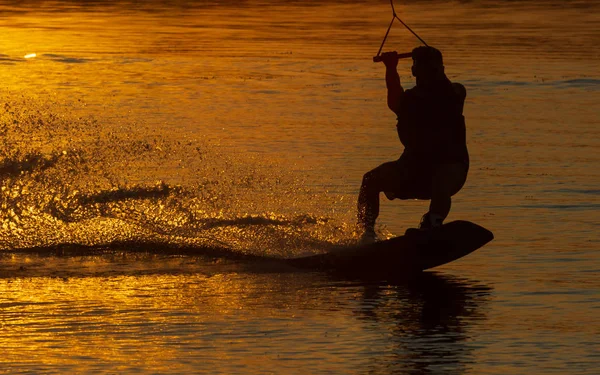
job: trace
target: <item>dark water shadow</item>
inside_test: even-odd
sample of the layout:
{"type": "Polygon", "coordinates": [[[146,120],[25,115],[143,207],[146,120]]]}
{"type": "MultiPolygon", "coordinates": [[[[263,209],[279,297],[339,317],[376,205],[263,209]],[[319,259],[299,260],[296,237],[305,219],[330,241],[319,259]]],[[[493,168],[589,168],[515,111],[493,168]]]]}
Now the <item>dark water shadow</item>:
{"type": "MultiPolygon", "coordinates": [[[[376,339],[376,346],[371,349],[366,341],[363,356],[368,360],[360,369],[359,373],[378,374],[460,374],[469,372],[469,365],[476,361],[477,344],[472,339],[474,326],[485,325],[487,306],[492,298],[493,288],[485,283],[472,279],[434,272],[423,272],[408,278],[399,278],[393,282],[376,282],[372,280],[350,279],[321,272],[288,269],[286,274],[274,265],[258,267],[250,262],[248,275],[255,277],[259,272],[268,273],[267,277],[259,278],[263,284],[267,280],[275,280],[281,284],[267,283],[266,287],[271,293],[265,297],[262,289],[252,298],[268,300],[266,304],[273,310],[290,309],[294,311],[311,310],[333,312],[332,320],[337,315],[354,317],[361,329],[371,330],[376,339]]],[[[358,334],[356,339],[360,340],[365,334],[358,334]]]]}
{"type": "Polygon", "coordinates": [[[361,301],[361,308],[354,311],[358,318],[389,326],[389,354],[373,360],[369,367],[372,373],[433,374],[459,374],[467,372],[469,364],[475,360],[474,351],[476,347],[471,341],[469,331],[472,324],[483,324],[486,319],[485,308],[491,297],[493,288],[475,280],[431,272],[424,272],[418,276],[392,288],[388,285],[365,285],[361,301]]]}

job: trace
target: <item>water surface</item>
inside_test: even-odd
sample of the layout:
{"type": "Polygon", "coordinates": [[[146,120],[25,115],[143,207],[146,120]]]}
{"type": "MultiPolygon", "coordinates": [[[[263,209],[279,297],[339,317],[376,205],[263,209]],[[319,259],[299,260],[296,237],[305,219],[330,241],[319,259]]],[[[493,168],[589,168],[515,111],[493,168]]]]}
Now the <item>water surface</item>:
{"type": "MultiPolygon", "coordinates": [[[[591,2],[524,1],[414,2],[396,4],[398,13],[426,42],[443,50],[447,74],[469,90],[465,111],[472,164],[467,184],[456,197],[449,220],[468,219],[493,230],[496,240],[475,253],[406,284],[370,283],[293,270],[268,262],[246,262],[233,255],[246,254],[284,258],[325,251],[328,246],[352,241],[356,193],[363,173],[383,162],[397,158],[402,151],[396,136],[394,115],[386,108],[383,65],[371,63],[392,15],[387,1],[345,2],[214,1],[170,2],[4,2],[0,2],[0,106],[1,145],[0,242],[0,343],[4,349],[0,363],[7,372],[62,373],[116,372],[299,373],[454,373],[477,374],[565,373],[594,374],[599,366],[598,230],[600,201],[599,137],[598,6],[591,2]],[[159,249],[180,244],[198,249],[199,255],[172,255],[159,249]],[[107,249],[70,256],[69,249],[81,245],[107,249]],[[207,256],[210,249],[227,249],[222,257],[207,256]]],[[[383,202],[379,231],[382,237],[396,235],[415,225],[427,208],[427,202],[383,202]]],[[[398,23],[387,40],[385,50],[411,51],[419,42],[398,23]]],[[[402,85],[413,87],[409,61],[399,63],[402,85]]]]}

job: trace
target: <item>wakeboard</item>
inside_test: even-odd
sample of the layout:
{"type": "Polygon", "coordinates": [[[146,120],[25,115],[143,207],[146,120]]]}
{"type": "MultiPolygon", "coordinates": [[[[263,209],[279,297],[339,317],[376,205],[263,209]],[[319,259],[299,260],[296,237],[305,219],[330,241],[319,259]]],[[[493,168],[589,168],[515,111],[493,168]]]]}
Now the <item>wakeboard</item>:
{"type": "Polygon", "coordinates": [[[458,220],[444,224],[433,232],[426,234],[418,230],[408,231],[405,235],[369,244],[338,248],[332,250],[327,253],[291,259],[287,260],[290,265],[299,268],[331,271],[349,276],[368,277],[375,277],[381,279],[400,278],[414,274],[449,263],[463,257],[480,248],[491,241],[494,237],[492,232],[474,223],[467,221],[458,220]]]}

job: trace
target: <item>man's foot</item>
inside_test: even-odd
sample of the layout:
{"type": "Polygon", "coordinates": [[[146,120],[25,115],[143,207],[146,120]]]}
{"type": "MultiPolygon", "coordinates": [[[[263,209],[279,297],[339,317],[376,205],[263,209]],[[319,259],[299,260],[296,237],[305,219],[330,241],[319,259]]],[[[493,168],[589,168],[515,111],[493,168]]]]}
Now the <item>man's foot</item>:
{"type": "Polygon", "coordinates": [[[435,229],[441,227],[443,222],[443,218],[440,215],[432,214],[428,212],[422,217],[420,224],[419,225],[419,230],[428,230],[435,229]]]}
{"type": "Polygon", "coordinates": [[[425,240],[428,240],[432,238],[437,234],[439,229],[442,226],[443,220],[440,216],[436,215],[431,215],[428,211],[422,218],[418,228],[409,228],[405,231],[405,235],[410,236],[417,236],[425,240]]]}
{"type": "Polygon", "coordinates": [[[379,240],[376,233],[374,229],[365,229],[361,236],[359,240],[359,245],[366,245],[371,244],[379,240]]]}

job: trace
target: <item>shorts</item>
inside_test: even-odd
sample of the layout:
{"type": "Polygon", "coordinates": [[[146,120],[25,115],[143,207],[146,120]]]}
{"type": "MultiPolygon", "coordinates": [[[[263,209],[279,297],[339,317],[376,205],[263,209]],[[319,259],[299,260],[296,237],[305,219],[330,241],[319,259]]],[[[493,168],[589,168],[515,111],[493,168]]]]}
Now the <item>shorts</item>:
{"type": "Polygon", "coordinates": [[[417,199],[428,200],[435,196],[453,196],[463,187],[466,181],[469,167],[468,163],[462,162],[447,162],[440,164],[427,164],[416,162],[406,157],[402,157],[396,161],[385,163],[368,173],[371,180],[379,187],[379,191],[383,191],[388,199],[417,199]]]}

